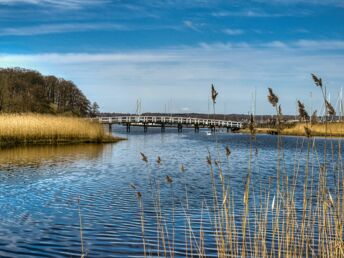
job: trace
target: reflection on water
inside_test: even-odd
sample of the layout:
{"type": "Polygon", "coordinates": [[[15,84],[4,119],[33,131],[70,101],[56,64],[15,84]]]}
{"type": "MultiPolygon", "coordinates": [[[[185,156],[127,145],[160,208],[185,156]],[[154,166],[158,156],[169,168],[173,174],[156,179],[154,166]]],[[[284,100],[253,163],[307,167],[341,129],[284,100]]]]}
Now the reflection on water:
{"type": "MultiPolygon", "coordinates": [[[[0,150],[0,257],[80,257],[81,250],[78,205],[79,197],[85,249],[88,257],[143,257],[140,221],[140,215],[136,196],[130,184],[134,183],[142,193],[145,207],[146,233],[147,242],[151,250],[155,250],[154,241],[157,237],[154,210],[150,196],[149,173],[157,175],[156,156],[160,156],[162,161],[159,171],[162,179],[161,192],[161,204],[166,216],[170,215],[171,200],[175,201],[176,234],[175,245],[176,256],[183,257],[185,252],[185,210],[178,204],[185,202],[185,188],[188,192],[189,208],[190,217],[196,236],[199,232],[201,211],[204,207],[202,227],[206,234],[206,248],[208,256],[214,255],[216,248],[212,234],[213,230],[208,216],[212,198],[209,171],[205,160],[209,149],[212,154],[217,153],[213,138],[201,131],[198,135],[191,130],[185,130],[179,134],[172,129],[161,135],[159,129],[149,129],[148,134],[144,134],[142,128],[133,129],[127,140],[116,144],[100,145],[78,145],[25,147],[0,150]],[[173,178],[173,198],[170,186],[163,182],[167,174],[173,178]],[[148,158],[149,164],[148,169],[140,158],[140,152],[144,152],[148,158]],[[180,172],[180,163],[184,163],[185,173],[180,172]]],[[[242,192],[244,188],[249,156],[249,145],[250,137],[246,135],[223,134],[218,135],[219,149],[225,160],[224,146],[230,145],[232,152],[230,161],[226,166],[225,177],[232,181],[232,191],[240,196],[235,202],[239,210],[242,206],[242,192]]],[[[270,179],[276,177],[277,142],[275,136],[259,135],[257,139],[257,151],[253,157],[252,188],[257,191],[267,188],[270,179]]],[[[305,138],[286,137],[284,141],[283,164],[287,173],[292,173],[297,160],[302,175],[307,144],[305,138]]],[[[329,151],[328,160],[335,165],[337,151],[329,151]]],[[[115,128],[121,135],[126,137],[123,128],[115,128]]],[[[320,151],[323,145],[320,138],[317,142],[320,151]]],[[[333,140],[334,150],[339,141],[333,140]]],[[[316,163],[316,157],[311,157],[312,162],[316,163]]],[[[334,182],[329,179],[329,188],[334,182]]]]}
{"type": "Polygon", "coordinates": [[[0,168],[11,168],[19,166],[34,166],[38,167],[43,166],[47,164],[55,164],[59,163],[72,162],[77,160],[88,159],[88,160],[95,159],[101,156],[105,149],[110,147],[105,145],[99,144],[74,144],[68,145],[59,145],[37,146],[23,146],[11,148],[7,148],[0,150],[0,168]]]}

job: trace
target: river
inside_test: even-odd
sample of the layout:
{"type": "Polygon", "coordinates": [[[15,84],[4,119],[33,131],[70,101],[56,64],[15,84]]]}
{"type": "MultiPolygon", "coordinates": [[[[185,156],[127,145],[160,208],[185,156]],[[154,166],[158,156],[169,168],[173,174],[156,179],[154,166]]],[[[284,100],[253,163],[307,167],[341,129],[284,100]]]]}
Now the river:
{"type": "MultiPolygon", "coordinates": [[[[177,134],[176,129],[167,129],[166,133],[161,133],[159,128],[149,128],[147,133],[143,133],[143,128],[133,128],[130,134],[125,134],[125,128],[113,127],[114,134],[127,137],[129,139],[115,144],[95,145],[97,144],[23,147],[0,150],[0,257],[80,257],[82,252],[88,257],[143,257],[143,249],[140,219],[141,212],[136,192],[141,192],[144,206],[145,234],[147,252],[153,255],[159,248],[154,240],[157,235],[151,185],[152,177],[160,177],[161,205],[167,219],[165,223],[166,229],[175,228],[174,254],[183,257],[188,246],[185,245],[185,231],[195,242],[198,238],[201,221],[205,234],[205,249],[209,256],[215,255],[216,248],[211,223],[211,207],[212,193],[209,167],[206,159],[209,150],[213,158],[221,160],[226,179],[231,185],[230,191],[239,197],[235,199],[238,211],[242,210],[242,198],[248,171],[248,166],[251,152],[252,175],[251,184],[253,192],[266,188],[276,177],[276,168],[278,153],[276,136],[266,135],[257,136],[256,141],[250,146],[250,135],[219,133],[215,136],[208,136],[203,129],[199,133],[186,129],[177,134]],[[232,152],[227,162],[225,148],[228,144],[232,152]],[[188,230],[190,226],[185,214],[190,214],[190,222],[193,230],[192,235],[188,230]],[[142,161],[140,151],[148,157],[148,164],[142,161]],[[169,184],[165,182],[166,175],[173,179],[173,183],[169,184]],[[161,156],[161,165],[156,165],[156,159],[161,156]],[[79,236],[82,228],[82,242],[79,236]]],[[[307,146],[307,138],[283,137],[283,167],[290,178],[297,165],[301,175],[305,165],[307,146]]],[[[336,166],[338,159],[338,143],[342,140],[332,139],[327,143],[329,168],[336,166]]],[[[316,139],[320,154],[323,146],[324,139],[316,139]]],[[[333,184],[333,179],[329,176],[329,189],[333,184]]],[[[315,162],[316,158],[312,154],[311,161],[315,162]]],[[[272,182],[271,189],[275,189],[272,182]]],[[[302,199],[301,195],[295,199],[302,199]]]]}

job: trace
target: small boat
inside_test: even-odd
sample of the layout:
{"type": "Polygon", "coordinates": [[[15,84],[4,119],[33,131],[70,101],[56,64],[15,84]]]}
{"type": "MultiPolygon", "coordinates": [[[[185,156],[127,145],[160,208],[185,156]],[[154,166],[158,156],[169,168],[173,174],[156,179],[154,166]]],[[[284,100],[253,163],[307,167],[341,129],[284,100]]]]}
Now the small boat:
{"type": "Polygon", "coordinates": [[[206,131],[206,135],[209,136],[213,135],[212,134],[212,132],[210,131],[206,131]]]}

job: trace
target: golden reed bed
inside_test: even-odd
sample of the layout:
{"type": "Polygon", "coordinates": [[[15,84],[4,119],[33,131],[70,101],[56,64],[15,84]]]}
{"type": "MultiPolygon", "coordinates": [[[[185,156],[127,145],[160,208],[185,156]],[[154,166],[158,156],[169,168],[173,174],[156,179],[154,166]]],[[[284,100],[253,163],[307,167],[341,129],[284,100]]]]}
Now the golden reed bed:
{"type": "MultiPolygon", "coordinates": [[[[283,128],[281,132],[282,135],[305,136],[307,136],[305,131],[305,127],[306,127],[311,130],[310,131],[312,136],[316,136],[339,137],[344,137],[344,122],[328,122],[327,124],[323,123],[309,124],[311,123],[298,123],[293,126],[289,128],[283,128]]],[[[255,129],[257,134],[275,134],[277,133],[277,129],[273,128],[257,128],[255,129]]],[[[244,133],[250,133],[250,132],[249,128],[244,128],[239,131],[239,132],[244,133]]]]}
{"type": "Polygon", "coordinates": [[[319,123],[311,125],[308,123],[309,124],[303,123],[299,123],[294,126],[294,127],[283,129],[282,134],[289,135],[298,135],[300,136],[305,135],[305,127],[309,128],[311,131],[312,136],[318,136],[339,137],[343,137],[344,135],[344,122],[330,122],[326,124],[324,123],[319,123]]]}
{"type": "Polygon", "coordinates": [[[35,114],[2,114],[0,117],[0,146],[6,146],[26,144],[48,144],[71,143],[96,143],[115,142],[121,139],[111,136],[110,134],[106,133],[102,125],[80,118],[35,114]]]}

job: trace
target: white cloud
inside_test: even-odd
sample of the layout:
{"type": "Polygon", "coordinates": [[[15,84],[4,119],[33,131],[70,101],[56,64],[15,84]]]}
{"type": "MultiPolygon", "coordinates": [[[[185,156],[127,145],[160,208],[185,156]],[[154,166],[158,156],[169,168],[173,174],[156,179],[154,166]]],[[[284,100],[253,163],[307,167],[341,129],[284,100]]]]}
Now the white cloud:
{"type": "Polygon", "coordinates": [[[298,4],[317,5],[325,5],[340,6],[344,7],[343,2],[342,0],[254,0],[257,2],[273,4],[280,4],[285,5],[298,4]]]}
{"type": "Polygon", "coordinates": [[[81,31],[104,30],[124,30],[128,29],[124,26],[116,24],[105,24],[75,23],[69,24],[45,24],[34,26],[17,27],[5,28],[0,28],[0,36],[21,36],[36,35],[40,35],[58,33],[74,32],[81,31]]]}
{"type": "Polygon", "coordinates": [[[0,0],[0,4],[7,5],[25,4],[36,5],[48,6],[52,6],[60,8],[65,8],[76,9],[80,8],[84,6],[93,5],[97,5],[102,4],[108,2],[107,0],[55,0],[0,0]]]}
{"type": "Polygon", "coordinates": [[[234,36],[236,35],[240,35],[244,33],[244,31],[240,29],[234,29],[226,28],[228,29],[224,29],[223,32],[228,35],[234,36]]]}
{"type": "Polygon", "coordinates": [[[184,26],[192,30],[197,31],[201,31],[199,30],[200,24],[197,24],[189,20],[184,20],[186,21],[183,21],[184,26]]]}
{"type": "Polygon", "coordinates": [[[165,53],[147,53],[142,52],[138,53],[112,53],[100,54],[78,53],[69,53],[65,54],[53,53],[43,54],[27,55],[23,54],[21,55],[11,54],[13,55],[0,54],[0,60],[3,65],[7,63],[13,66],[13,64],[28,63],[43,63],[56,65],[69,64],[97,63],[113,63],[117,62],[122,63],[152,63],[173,61],[176,58],[171,54],[165,53]]]}
{"type": "Polygon", "coordinates": [[[292,44],[296,47],[307,49],[319,50],[322,49],[333,50],[344,49],[344,41],[342,40],[300,40],[292,44]]]}
{"type": "Polygon", "coordinates": [[[216,44],[201,44],[196,47],[177,47],[173,49],[164,49],[128,52],[93,54],[85,53],[20,55],[6,54],[0,55],[0,67],[17,66],[24,67],[38,70],[45,74],[54,74],[74,81],[92,101],[97,101],[104,111],[134,112],[136,99],[141,98],[143,103],[144,111],[164,111],[165,104],[173,99],[176,111],[188,106],[188,112],[206,112],[210,86],[213,82],[220,93],[218,99],[218,112],[222,112],[222,108],[226,102],[226,113],[246,113],[250,110],[251,94],[257,87],[257,113],[272,113],[273,111],[266,100],[266,87],[273,87],[280,98],[284,114],[295,114],[295,100],[298,98],[305,102],[309,103],[309,92],[314,91],[313,98],[314,108],[321,96],[310,78],[310,73],[315,73],[322,77],[334,101],[337,90],[344,84],[344,62],[343,43],[337,42],[321,42],[303,41],[289,43],[281,42],[262,43],[255,45],[246,43],[216,44]],[[319,46],[324,46],[328,49],[319,51],[319,46]]]}
{"type": "Polygon", "coordinates": [[[273,41],[271,42],[266,43],[265,42],[264,47],[277,48],[286,48],[289,46],[285,43],[280,41],[273,41]]]}
{"type": "Polygon", "coordinates": [[[292,14],[288,13],[283,14],[281,13],[268,13],[264,11],[250,10],[240,10],[236,11],[224,11],[214,12],[213,11],[212,16],[217,17],[273,17],[288,16],[292,16],[292,14]]]}

